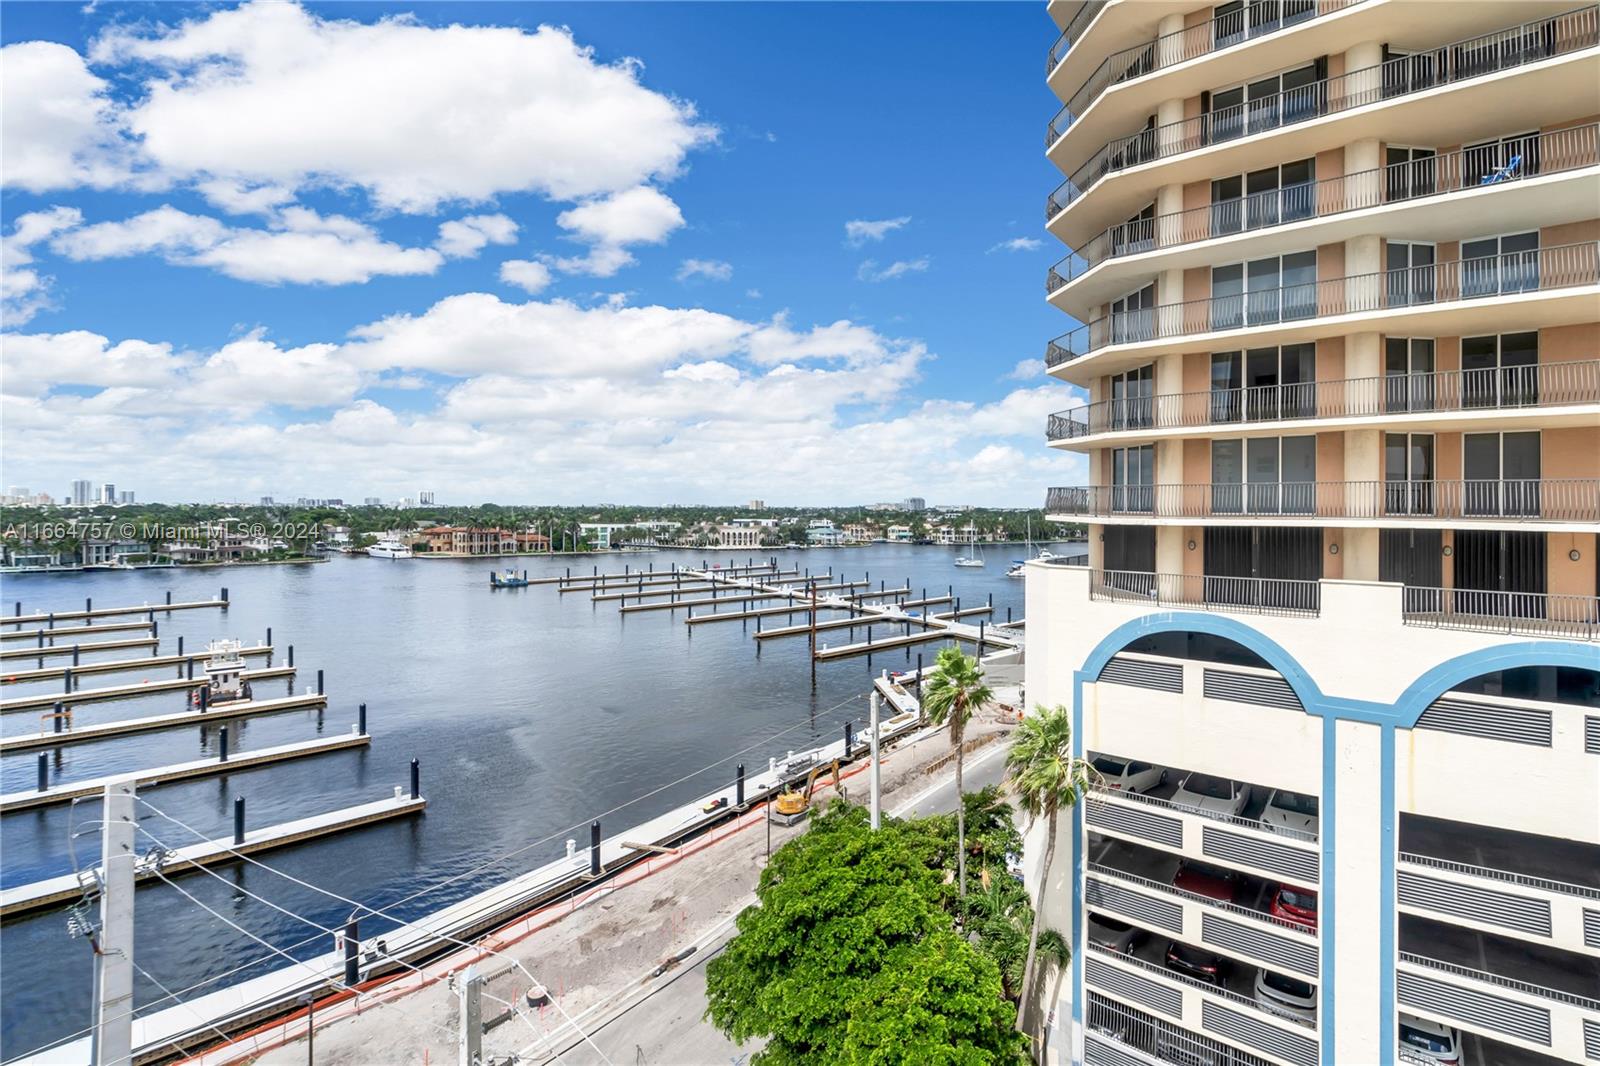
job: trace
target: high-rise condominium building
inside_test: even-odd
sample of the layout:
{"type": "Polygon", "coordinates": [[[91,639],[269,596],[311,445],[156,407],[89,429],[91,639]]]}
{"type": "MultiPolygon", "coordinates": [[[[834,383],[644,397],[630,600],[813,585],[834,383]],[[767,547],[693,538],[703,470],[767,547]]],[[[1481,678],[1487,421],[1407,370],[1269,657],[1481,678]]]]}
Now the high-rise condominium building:
{"type": "Polygon", "coordinates": [[[100,503],[113,505],[117,503],[117,494],[114,483],[105,483],[100,486],[99,499],[100,503]]]}
{"type": "Polygon", "coordinates": [[[72,482],[70,497],[71,503],[75,505],[88,505],[94,502],[93,491],[93,483],[85,479],[79,479],[72,482]]]}
{"type": "Polygon", "coordinates": [[[1045,917],[1076,944],[1050,1047],[1076,1063],[1264,1064],[1600,1062],[1600,142],[1600,7],[1539,0],[1250,0],[1203,8],[1182,0],[1049,2],[1062,36],[1048,53],[1048,83],[1065,105],[1048,125],[1045,152],[1067,178],[1047,199],[1047,229],[1071,250],[1047,275],[1047,301],[1075,321],[1046,348],[1049,373],[1087,391],[1087,402],[1049,418],[1050,445],[1080,457],[1081,485],[1048,491],[1050,518],[1089,526],[1088,566],[1029,565],[1027,700],[1072,709],[1076,743],[1100,771],[1090,798],[1066,819],[1045,917]]]}
{"type": "Polygon", "coordinates": [[[434,503],[434,493],[431,491],[420,491],[418,495],[418,502],[420,506],[432,506],[434,503]]]}

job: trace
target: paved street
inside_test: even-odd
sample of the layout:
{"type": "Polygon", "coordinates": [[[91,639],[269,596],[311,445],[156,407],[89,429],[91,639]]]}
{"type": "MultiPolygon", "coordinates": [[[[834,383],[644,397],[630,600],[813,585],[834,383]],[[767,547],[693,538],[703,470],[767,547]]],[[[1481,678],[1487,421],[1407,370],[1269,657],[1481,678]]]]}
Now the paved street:
{"type": "MultiPolygon", "coordinates": [[[[705,1005],[705,967],[734,933],[731,922],[695,955],[692,963],[662,979],[655,989],[619,1014],[612,1015],[589,1034],[600,1054],[586,1042],[567,1049],[555,1061],[572,1066],[601,1066],[605,1060],[618,1066],[743,1066],[759,1045],[735,1046],[714,1027],[701,1019],[705,1005]]],[[[955,801],[954,769],[937,783],[913,795],[888,813],[904,817],[953,810],[955,801]]],[[[969,792],[1000,781],[1004,772],[1005,744],[997,744],[970,756],[964,770],[964,785],[969,792]]],[[[865,780],[851,792],[856,799],[865,799],[865,780]]]]}

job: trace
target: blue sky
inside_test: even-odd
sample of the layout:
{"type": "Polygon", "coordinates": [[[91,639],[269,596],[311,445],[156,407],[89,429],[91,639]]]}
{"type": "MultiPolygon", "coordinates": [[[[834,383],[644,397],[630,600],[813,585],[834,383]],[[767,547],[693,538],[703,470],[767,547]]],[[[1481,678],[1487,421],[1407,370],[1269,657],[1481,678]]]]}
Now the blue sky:
{"type": "Polygon", "coordinates": [[[1039,4],[137,5],[8,4],[4,25],[6,289],[4,483],[60,494],[74,476],[114,481],[153,499],[250,499],[257,495],[398,496],[429,488],[442,500],[835,503],[905,496],[1010,505],[1036,504],[1046,485],[1076,481],[1078,462],[1043,447],[1043,414],[1075,403],[1074,393],[1026,367],[1068,323],[1042,300],[1044,268],[1062,252],[1042,231],[1041,202],[1054,183],[1040,143],[1053,104],[1041,76],[1052,29],[1039,4]]]}

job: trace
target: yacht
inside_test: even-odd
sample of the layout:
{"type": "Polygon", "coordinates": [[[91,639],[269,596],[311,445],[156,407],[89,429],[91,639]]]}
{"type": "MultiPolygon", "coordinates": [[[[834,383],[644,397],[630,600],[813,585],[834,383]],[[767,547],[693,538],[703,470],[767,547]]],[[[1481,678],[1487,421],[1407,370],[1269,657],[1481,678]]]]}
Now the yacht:
{"type": "Polygon", "coordinates": [[[953,565],[957,567],[972,568],[980,568],[985,566],[985,562],[977,546],[975,528],[969,526],[969,553],[956,559],[953,565]]]}
{"type": "MultiPolygon", "coordinates": [[[[1012,578],[1021,578],[1025,576],[1025,564],[1027,560],[1014,560],[1006,575],[1012,578]]],[[[1037,553],[1032,555],[1033,560],[1048,561],[1059,557],[1047,548],[1040,548],[1037,553]]],[[[1028,520],[1027,531],[1027,543],[1030,554],[1033,549],[1031,537],[1031,515],[1028,520]]]]}
{"type": "Polygon", "coordinates": [[[382,539],[365,549],[370,557],[394,559],[412,557],[413,553],[411,548],[397,540],[391,539],[382,539]]]}

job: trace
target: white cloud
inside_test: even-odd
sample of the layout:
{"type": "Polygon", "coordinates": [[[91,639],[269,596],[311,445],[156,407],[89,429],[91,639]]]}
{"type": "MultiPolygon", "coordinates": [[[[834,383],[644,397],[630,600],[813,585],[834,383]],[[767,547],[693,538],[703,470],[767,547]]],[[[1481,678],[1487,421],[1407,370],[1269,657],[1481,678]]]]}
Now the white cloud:
{"type": "Polygon", "coordinates": [[[552,280],[552,274],[549,268],[541,262],[526,260],[507,260],[500,265],[499,276],[501,281],[521,288],[531,294],[536,294],[548,286],[552,280]]]}
{"type": "Polygon", "coordinates": [[[683,260],[674,278],[681,282],[696,278],[717,281],[729,281],[733,274],[732,264],[724,261],[690,258],[683,260]]]}
{"type": "Polygon", "coordinates": [[[518,231],[518,224],[503,214],[472,215],[441,224],[435,247],[448,258],[460,258],[476,256],[487,244],[509,244],[514,242],[518,231]]]}
{"type": "Polygon", "coordinates": [[[745,295],[748,299],[758,300],[762,298],[762,293],[760,289],[751,288],[746,290],[745,295]]]}
{"type": "Polygon", "coordinates": [[[847,243],[853,246],[858,246],[864,243],[882,241],[888,233],[906,226],[911,220],[909,215],[883,220],[849,220],[844,225],[847,243]]]}
{"type": "Polygon", "coordinates": [[[81,386],[105,388],[133,387],[155,390],[171,386],[187,361],[173,352],[171,345],[130,339],[114,344],[102,335],[80,330],[53,334],[28,334],[8,333],[0,336],[0,388],[7,396],[42,396],[54,386],[81,386]]]}
{"type": "Polygon", "coordinates": [[[1017,362],[1013,369],[1002,376],[1001,380],[1032,381],[1042,377],[1045,371],[1043,360],[1035,358],[1026,358],[1017,362]]]}
{"type": "Polygon", "coordinates": [[[99,223],[63,232],[51,242],[52,249],[72,260],[96,260],[157,253],[175,265],[210,267],[240,280],[272,284],[285,282],[335,284],[363,283],[376,276],[433,274],[445,259],[433,248],[408,248],[383,240],[371,227],[343,216],[323,216],[307,208],[293,207],[277,212],[266,229],[230,227],[209,216],[196,215],[165,205],[125,220],[99,223]]]}
{"type": "Polygon", "coordinates": [[[82,220],[78,209],[56,205],[47,210],[25,213],[16,218],[12,233],[0,238],[0,312],[10,327],[24,325],[40,312],[52,306],[50,294],[54,279],[33,269],[32,246],[63,230],[76,226],[82,220]]]}
{"type": "MultiPolygon", "coordinates": [[[[96,66],[126,67],[143,62],[159,69],[127,110],[124,127],[153,166],[180,180],[205,182],[222,203],[243,190],[359,186],[382,208],[421,213],[449,201],[485,201],[501,193],[529,191],[562,201],[604,196],[677,174],[688,151],[716,140],[717,129],[699,120],[693,106],[642,86],[636,60],[600,63],[564,29],[466,26],[428,27],[406,16],[365,23],[320,18],[293,4],[258,1],[169,27],[139,23],[111,28],[94,42],[89,55],[96,66]]],[[[17,125],[36,185],[47,174],[56,183],[93,174],[83,156],[104,120],[103,87],[68,48],[63,55],[34,62],[23,85],[53,89],[42,98],[71,101],[71,125],[58,130],[31,109],[17,125]]],[[[7,84],[7,102],[34,98],[13,93],[7,84]]],[[[13,157],[8,113],[8,171],[13,157]]]]}
{"type": "Polygon", "coordinates": [[[4,157],[4,184],[36,192],[80,186],[106,187],[130,179],[114,126],[115,110],[108,94],[108,83],[90,71],[79,54],[68,46],[47,41],[29,41],[0,48],[0,93],[6,104],[0,111],[0,152],[4,157]]]}
{"type": "Polygon", "coordinates": [[[999,242],[989,248],[987,254],[991,254],[998,251],[1012,252],[1027,251],[1035,251],[1042,247],[1042,240],[1030,237],[1022,236],[999,242]]]}
{"type": "Polygon", "coordinates": [[[635,261],[627,246],[635,244],[657,244],[685,223],[681,211],[671,199],[652,187],[640,186],[611,196],[591,200],[560,214],[556,222],[570,233],[571,239],[591,245],[585,256],[573,257],[543,256],[543,261],[563,272],[608,278],[635,261]]]}
{"type": "Polygon", "coordinates": [[[876,260],[870,259],[863,261],[858,268],[857,279],[872,282],[880,282],[897,278],[910,274],[925,272],[929,269],[930,260],[927,256],[912,260],[897,260],[881,268],[876,260]]]}

